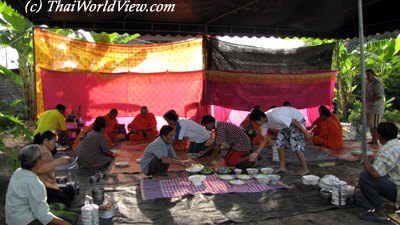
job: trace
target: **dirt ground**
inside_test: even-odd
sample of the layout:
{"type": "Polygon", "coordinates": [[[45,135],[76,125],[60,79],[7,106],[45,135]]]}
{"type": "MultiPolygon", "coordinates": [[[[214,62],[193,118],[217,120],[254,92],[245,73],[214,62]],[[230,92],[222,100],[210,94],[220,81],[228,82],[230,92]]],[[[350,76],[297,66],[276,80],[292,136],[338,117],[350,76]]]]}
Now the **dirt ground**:
{"type": "MultiPolygon", "coordinates": [[[[282,218],[272,218],[267,220],[254,222],[249,222],[244,224],[280,224],[284,225],[291,224],[364,224],[373,224],[358,219],[357,214],[363,210],[361,207],[352,207],[350,208],[338,208],[315,213],[309,213],[282,218]]],[[[339,160],[335,160],[335,166],[327,167],[319,167],[318,163],[311,163],[309,166],[313,174],[321,176],[328,174],[331,174],[336,176],[343,180],[350,181],[356,183],[358,175],[361,170],[361,166],[356,162],[348,162],[339,160]]],[[[11,171],[4,166],[4,155],[0,155],[0,163],[1,167],[0,180],[1,184],[0,189],[0,198],[2,202],[0,212],[0,224],[5,224],[4,209],[5,198],[7,187],[11,173],[11,171]]],[[[288,170],[296,171],[298,165],[294,164],[288,164],[288,170]]],[[[193,221],[193,224],[202,224],[201,221],[193,221]]],[[[221,224],[238,224],[230,221],[221,224]]]]}
{"type": "MultiPolygon", "coordinates": [[[[332,224],[375,224],[359,220],[357,216],[358,213],[364,210],[361,206],[357,206],[353,207],[336,208],[316,213],[308,213],[281,218],[272,218],[261,221],[242,223],[245,224],[275,224],[279,225],[296,224],[325,224],[323,225],[332,224]]],[[[340,160],[332,160],[326,162],[334,162],[335,166],[323,167],[319,165],[322,162],[310,162],[309,167],[312,175],[313,174],[321,177],[327,174],[331,174],[336,176],[342,180],[352,183],[352,185],[357,186],[358,177],[363,167],[357,162],[351,162],[340,160]]],[[[5,157],[4,153],[0,152],[0,200],[2,203],[0,206],[0,224],[5,224],[5,214],[4,209],[6,192],[10,177],[13,171],[8,168],[4,162],[5,161],[5,157]]],[[[291,171],[296,172],[298,168],[298,163],[291,163],[286,167],[291,171]]],[[[387,211],[392,213],[394,209],[388,203],[387,207],[387,211]]],[[[201,221],[193,221],[193,224],[205,224],[201,221]]],[[[239,224],[237,223],[228,221],[221,224],[239,224]]],[[[12,143],[16,145],[22,145],[17,141],[12,143]]]]}

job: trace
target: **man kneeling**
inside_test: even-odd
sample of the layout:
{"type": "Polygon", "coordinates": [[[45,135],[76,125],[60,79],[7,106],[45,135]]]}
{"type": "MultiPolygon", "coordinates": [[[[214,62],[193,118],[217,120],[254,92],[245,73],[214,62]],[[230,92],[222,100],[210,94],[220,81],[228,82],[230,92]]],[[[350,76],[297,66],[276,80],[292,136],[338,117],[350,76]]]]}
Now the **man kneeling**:
{"type": "Polygon", "coordinates": [[[165,176],[167,172],[168,168],[170,164],[174,164],[179,165],[185,167],[190,165],[189,161],[184,161],[178,158],[177,157],[172,146],[174,140],[175,134],[173,126],[163,126],[160,131],[160,135],[152,142],[148,145],[143,154],[140,162],[141,166],[142,173],[148,176],[153,175],[161,176],[165,176]]]}

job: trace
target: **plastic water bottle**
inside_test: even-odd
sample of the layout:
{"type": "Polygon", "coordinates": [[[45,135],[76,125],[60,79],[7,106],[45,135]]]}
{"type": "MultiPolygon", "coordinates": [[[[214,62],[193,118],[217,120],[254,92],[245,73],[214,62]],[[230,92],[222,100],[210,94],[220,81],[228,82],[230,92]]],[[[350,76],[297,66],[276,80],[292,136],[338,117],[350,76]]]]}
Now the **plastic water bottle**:
{"type": "Polygon", "coordinates": [[[271,140],[272,150],[272,159],[274,163],[278,164],[279,162],[279,157],[278,148],[276,144],[276,140],[271,140]]]}

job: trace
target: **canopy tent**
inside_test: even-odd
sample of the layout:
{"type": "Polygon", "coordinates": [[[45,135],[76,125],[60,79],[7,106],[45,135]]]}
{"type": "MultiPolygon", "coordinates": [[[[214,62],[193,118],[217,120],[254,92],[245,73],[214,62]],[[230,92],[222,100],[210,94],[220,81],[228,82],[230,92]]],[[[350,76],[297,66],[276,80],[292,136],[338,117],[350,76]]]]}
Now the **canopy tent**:
{"type": "MultiPolygon", "coordinates": [[[[158,0],[144,0],[128,1],[128,4],[148,4],[144,12],[130,11],[125,8],[119,9],[116,5],[112,11],[102,10],[91,12],[77,11],[77,2],[89,2],[93,4],[104,4],[106,0],[77,1],[73,0],[51,1],[36,0],[26,1],[6,0],[6,2],[37,25],[45,24],[51,27],[67,28],[91,30],[99,32],[104,31],[109,32],[151,34],[189,34],[210,33],[214,35],[221,35],[293,37],[347,38],[357,37],[359,30],[358,21],[357,0],[249,0],[172,0],[168,1],[158,0]],[[174,4],[173,12],[152,12],[148,11],[152,4],[174,4]],[[64,10],[69,3],[71,8],[75,3],[75,12],[56,11],[55,7],[58,3],[62,4],[64,10]],[[50,4],[54,4],[52,9],[50,4]]],[[[400,0],[363,0],[364,24],[365,35],[375,34],[379,32],[392,31],[399,28],[400,20],[397,13],[400,6],[400,0]]],[[[167,11],[172,11],[165,5],[161,5],[167,7],[167,11]]],[[[113,0],[106,1],[112,4],[113,0]]]]}
{"type": "MultiPolygon", "coordinates": [[[[67,28],[75,28],[98,31],[108,31],[148,33],[207,33],[227,35],[242,35],[279,36],[287,37],[300,36],[330,38],[346,38],[360,36],[361,66],[361,71],[364,75],[365,69],[363,58],[364,35],[368,35],[398,29],[400,19],[397,12],[400,5],[400,0],[348,0],[332,0],[328,1],[312,0],[288,0],[266,1],[255,0],[250,2],[245,0],[230,1],[226,0],[206,0],[202,1],[190,0],[171,0],[170,5],[175,3],[176,11],[154,13],[150,12],[110,11],[85,13],[79,12],[61,12],[49,11],[49,2],[62,2],[34,0],[25,2],[21,1],[5,0],[7,2],[37,25],[44,24],[54,27],[67,28]]],[[[365,88],[363,77],[362,82],[363,122],[363,151],[366,151],[365,133],[366,129],[365,102],[365,88]]],[[[161,4],[166,2],[160,0],[138,1],[134,4],[161,4]]],[[[82,1],[64,0],[64,4],[74,4],[82,1]]],[[[104,3],[104,0],[92,0],[93,3],[104,3]]]]}
{"type": "MultiPolygon", "coordinates": [[[[283,101],[290,100],[294,107],[301,109],[309,122],[316,118],[321,103],[331,108],[336,71],[330,71],[332,56],[333,44],[282,51],[244,46],[222,42],[214,39],[204,40],[200,37],[185,41],[166,44],[136,45],[126,45],[95,43],[73,39],[37,28],[34,31],[36,81],[38,114],[53,107],[60,102],[66,104],[68,109],[81,108],[81,114],[84,120],[90,120],[98,116],[106,114],[111,108],[119,108],[119,116],[130,117],[136,114],[141,105],[147,105],[154,114],[161,117],[167,111],[174,108],[180,116],[189,117],[198,121],[207,110],[221,120],[229,120],[229,116],[233,110],[249,111],[253,105],[263,105],[266,110],[272,105],[281,105],[283,101]],[[204,51],[208,52],[207,63],[203,63],[204,51]]],[[[238,125],[241,120],[230,120],[238,125]]]]}

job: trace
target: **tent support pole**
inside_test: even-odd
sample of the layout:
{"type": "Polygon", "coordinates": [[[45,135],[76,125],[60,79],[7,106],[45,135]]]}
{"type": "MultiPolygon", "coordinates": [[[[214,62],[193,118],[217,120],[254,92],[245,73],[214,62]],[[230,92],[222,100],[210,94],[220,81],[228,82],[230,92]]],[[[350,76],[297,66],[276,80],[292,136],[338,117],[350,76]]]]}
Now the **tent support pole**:
{"type": "Polygon", "coordinates": [[[367,125],[366,110],[366,95],[365,70],[364,49],[364,36],[363,23],[362,4],[362,0],[358,0],[358,7],[359,29],[359,35],[360,51],[360,55],[361,75],[360,73],[361,78],[362,102],[362,118],[361,147],[361,151],[365,153],[367,152],[366,139],[366,129],[367,125]]]}

